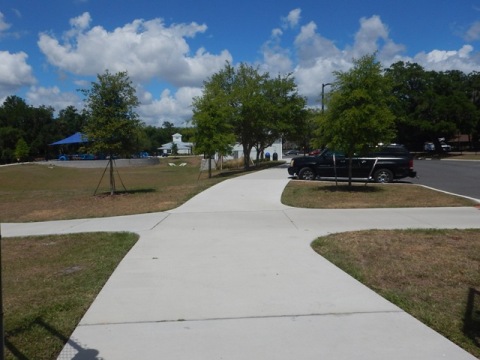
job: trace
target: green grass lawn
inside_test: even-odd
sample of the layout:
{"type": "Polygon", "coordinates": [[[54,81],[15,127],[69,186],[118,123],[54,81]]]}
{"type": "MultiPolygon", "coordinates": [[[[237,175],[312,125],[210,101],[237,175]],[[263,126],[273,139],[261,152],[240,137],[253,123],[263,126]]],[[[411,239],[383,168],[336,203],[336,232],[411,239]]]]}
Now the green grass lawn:
{"type": "Polygon", "coordinates": [[[15,238],[2,238],[2,270],[6,355],[6,359],[56,359],[65,343],[92,302],[121,260],[138,239],[137,235],[129,233],[89,233],[81,234],[15,238]]]}

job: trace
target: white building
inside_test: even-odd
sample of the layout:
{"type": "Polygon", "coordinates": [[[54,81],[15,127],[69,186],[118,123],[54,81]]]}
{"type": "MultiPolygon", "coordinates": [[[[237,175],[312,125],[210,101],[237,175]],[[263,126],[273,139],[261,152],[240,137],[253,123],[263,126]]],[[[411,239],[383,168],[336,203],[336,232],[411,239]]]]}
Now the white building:
{"type": "Polygon", "coordinates": [[[187,142],[183,142],[182,139],[182,135],[178,133],[172,135],[172,142],[165,144],[158,148],[158,150],[160,150],[165,154],[172,154],[172,148],[175,143],[177,150],[177,154],[182,155],[187,155],[192,154],[193,143],[187,142]]]}
{"type": "MultiPolygon", "coordinates": [[[[188,155],[192,154],[193,143],[187,142],[182,142],[182,134],[177,133],[172,136],[172,142],[165,144],[158,148],[164,154],[172,155],[172,148],[175,144],[177,148],[177,153],[180,155],[188,155]]],[[[282,145],[282,139],[277,139],[271,146],[267,147],[264,151],[264,157],[269,157],[271,160],[275,158],[279,160],[283,160],[282,145]]],[[[241,144],[235,144],[232,151],[231,155],[223,157],[225,159],[238,159],[244,157],[243,148],[241,144]]],[[[250,157],[253,162],[257,156],[257,151],[254,147],[251,151],[250,157]]]]}
{"type": "MultiPolygon", "coordinates": [[[[264,151],[264,155],[266,158],[268,153],[270,159],[277,158],[277,160],[283,160],[282,145],[282,139],[277,139],[271,146],[267,147],[264,151]]],[[[233,148],[232,154],[232,158],[235,159],[242,158],[244,155],[243,150],[243,146],[240,144],[236,144],[233,148]]],[[[253,147],[250,154],[250,159],[255,160],[257,156],[257,150],[253,147]]]]}

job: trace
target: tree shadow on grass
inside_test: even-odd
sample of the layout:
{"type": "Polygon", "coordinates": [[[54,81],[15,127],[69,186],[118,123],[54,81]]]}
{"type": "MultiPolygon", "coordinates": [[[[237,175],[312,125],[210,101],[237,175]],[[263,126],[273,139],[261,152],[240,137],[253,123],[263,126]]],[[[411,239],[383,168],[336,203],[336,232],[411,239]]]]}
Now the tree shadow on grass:
{"type": "Polygon", "coordinates": [[[94,196],[101,197],[118,196],[122,196],[140,194],[144,194],[153,193],[157,191],[156,189],[152,188],[147,188],[149,189],[144,189],[124,190],[116,190],[114,194],[112,196],[109,191],[105,192],[98,193],[94,196]]]}
{"type": "Polygon", "coordinates": [[[347,184],[343,184],[339,185],[323,185],[317,188],[317,191],[325,192],[329,192],[356,193],[379,193],[385,190],[381,189],[383,188],[378,187],[362,185],[359,184],[350,186],[347,184]]]}
{"type": "Polygon", "coordinates": [[[464,326],[463,330],[464,334],[470,338],[476,345],[476,346],[480,347],[480,291],[470,287],[468,295],[466,309],[464,319],[464,326]]]}

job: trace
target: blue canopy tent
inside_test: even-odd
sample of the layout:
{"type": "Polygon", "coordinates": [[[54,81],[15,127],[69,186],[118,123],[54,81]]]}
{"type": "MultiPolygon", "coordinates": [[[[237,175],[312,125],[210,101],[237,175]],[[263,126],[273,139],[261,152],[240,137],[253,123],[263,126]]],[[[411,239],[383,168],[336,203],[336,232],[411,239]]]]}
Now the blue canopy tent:
{"type": "Polygon", "coordinates": [[[80,132],[76,132],[76,133],[68,137],[53,143],[52,143],[48,145],[63,145],[79,143],[83,143],[88,142],[88,140],[86,136],[80,132]]]}

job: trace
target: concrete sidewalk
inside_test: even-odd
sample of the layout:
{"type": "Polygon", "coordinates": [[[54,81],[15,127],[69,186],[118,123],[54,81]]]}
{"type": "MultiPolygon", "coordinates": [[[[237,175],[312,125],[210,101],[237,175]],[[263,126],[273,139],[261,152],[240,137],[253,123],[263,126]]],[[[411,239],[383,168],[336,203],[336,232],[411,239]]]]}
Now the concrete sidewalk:
{"type": "Polygon", "coordinates": [[[225,181],[205,191],[178,208],[169,212],[111,218],[20,224],[3,224],[3,236],[94,231],[128,230],[139,233],[141,238],[120,264],[83,318],[58,359],[206,359],[289,359],[473,359],[475,358],[379,296],[313,252],[309,245],[316,237],[333,232],[377,228],[480,228],[480,211],[474,208],[382,209],[356,210],[316,210],[291,208],[280,204],[280,195],[288,182],[286,169],[267,170],[225,181]]]}

